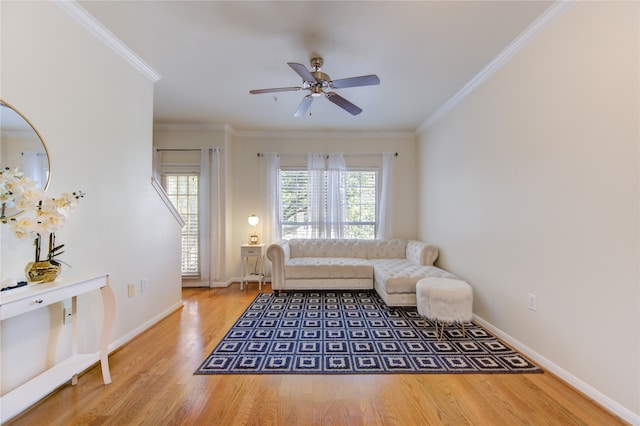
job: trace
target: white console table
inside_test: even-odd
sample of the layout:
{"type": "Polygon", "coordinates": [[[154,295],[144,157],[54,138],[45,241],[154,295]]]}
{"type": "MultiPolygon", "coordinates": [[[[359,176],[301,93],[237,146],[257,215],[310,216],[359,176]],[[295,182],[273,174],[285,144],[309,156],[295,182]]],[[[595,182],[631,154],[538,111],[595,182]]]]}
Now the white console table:
{"type": "Polygon", "coordinates": [[[100,359],[102,370],[103,380],[105,384],[111,383],[108,361],[108,346],[112,327],[115,316],[115,299],[109,284],[109,274],[96,277],[82,280],[66,280],[62,278],[53,282],[26,286],[0,293],[0,321],[38,309],[68,299],[72,299],[72,341],[71,356],[6,394],[0,397],[0,422],[4,422],[18,414],[44,397],[61,385],[71,380],[72,385],[77,385],[77,376],[100,359]],[[100,343],[100,354],[78,354],[77,329],[77,296],[97,289],[101,291],[104,307],[104,317],[100,343]]]}

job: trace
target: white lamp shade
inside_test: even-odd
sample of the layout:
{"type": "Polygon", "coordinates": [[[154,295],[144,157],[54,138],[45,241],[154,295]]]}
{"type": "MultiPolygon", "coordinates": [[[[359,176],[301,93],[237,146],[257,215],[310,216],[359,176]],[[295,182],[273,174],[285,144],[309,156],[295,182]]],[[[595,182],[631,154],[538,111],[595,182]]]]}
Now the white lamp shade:
{"type": "Polygon", "coordinates": [[[259,218],[254,214],[248,217],[248,223],[252,226],[256,226],[259,222],[259,218]]]}

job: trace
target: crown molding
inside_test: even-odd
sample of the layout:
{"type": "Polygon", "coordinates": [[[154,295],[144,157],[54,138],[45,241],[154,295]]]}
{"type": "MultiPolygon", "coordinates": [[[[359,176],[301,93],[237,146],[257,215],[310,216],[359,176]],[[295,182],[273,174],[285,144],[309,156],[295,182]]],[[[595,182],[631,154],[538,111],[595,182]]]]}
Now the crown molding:
{"type": "Polygon", "coordinates": [[[74,0],[52,0],[54,3],[77,21],[87,30],[115,52],[127,62],[146,76],[154,83],[160,80],[161,76],[128,47],[124,43],[74,0]]]}
{"type": "Polygon", "coordinates": [[[521,33],[486,66],[428,118],[422,125],[417,128],[416,133],[422,133],[451,110],[467,96],[506,63],[522,49],[532,41],[550,25],[554,22],[575,4],[578,0],[557,0],[548,8],[521,33]]]}

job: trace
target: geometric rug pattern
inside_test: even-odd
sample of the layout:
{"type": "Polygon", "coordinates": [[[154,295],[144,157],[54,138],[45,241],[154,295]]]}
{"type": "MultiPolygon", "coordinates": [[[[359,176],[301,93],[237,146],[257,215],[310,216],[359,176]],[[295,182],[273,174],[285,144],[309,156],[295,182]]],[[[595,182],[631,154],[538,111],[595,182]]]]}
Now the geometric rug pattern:
{"type": "Polygon", "coordinates": [[[465,324],[465,337],[459,325],[447,325],[441,340],[437,339],[434,324],[429,321],[426,328],[415,307],[406,307],[389,309],[375,291],[302,291],[259,294],[194,374],[363,374],[412,373],[541,373],[541,369],[479,325],[471,322],[465,324]]]}

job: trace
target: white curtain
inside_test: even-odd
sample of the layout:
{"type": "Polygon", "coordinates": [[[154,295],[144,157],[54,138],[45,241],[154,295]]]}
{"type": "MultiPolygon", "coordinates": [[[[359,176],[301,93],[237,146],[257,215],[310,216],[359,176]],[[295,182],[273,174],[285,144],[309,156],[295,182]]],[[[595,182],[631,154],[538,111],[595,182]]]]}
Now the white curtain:
{"type": "Polygon", "coordinates": [[[393,227],[394,219],[393,215],[394,209],[395,153],[385,152],[382,158],[382,180],[380,202],[378,214],[378,227],[376,235],[376,239],[390,239],[394,237],[394,229],[393,227]]]}
{"type": "Polygon", "coordinates": [[[36,152],[22,152],[22,169],[23,175],[35,181],[40,188],[44,188],[47,181],[47,173],[48,163],[45,154],[36,152]]]}
{"type": "Polygon", "coordinates": [[[198,214],[199,220],[200,259],[201,279],[211,287],[215,281],[221,279],[223,272],[221,267],[224,258],[223,241],[223,216],[224,210],[222,189],[221,156],[220,148],[203,148],[201,151],[199,185],[199,210],[198,214]]]}
{"type": "Polygon", "coordinates": [[[210,192],[211,194],[211,215],[210,219],[211,239],[211,264],[212,270],[211,277],[216,280],[221,280],[224,276],[224,272],[222,267],[225,253],[224,248],[224,200],[221,164],[221,152],[220,148],[214,148],[211,153],[212,159],[210,192]]]}
{"type": "Polygon", "coordinates": [[[262,158],[261,185],[262,203],[264,210],[259,216],[262,223],[262,236],[261,241],[268,245],[280,239],[281,233],[279,222],[280,190],[279,170],[280,166],[279,155],[276,153],[263,153],[262,158]]]}
{"type": "Polygon", "coordinates": [[[324,155],[320,153],[308,153],[307,158],[307,164],[309,175],[308,194],[309,210],[310,228],[308,238],[325,238],[325,173],[325,162],[324,155]]]}
{"type": "MultiPolygon", "coordinates": [[[[267,245],[267,246],[281,238],[281,233],[279,216],[280,202],[280,185],[279,172],[280,166],[279,155],[276,153],[262,153],[261,170],[261,185],[262,203],[264,211],[259,213],[259,217],[261,222],[262,233],[261,242],[267,245]]],[[[265,272],[269,277],[271,274],[271,262],[266,258],[265,272]]]]}
{"type": "Polygon", "coordinates": [[[325,234],[327,238],[343,238],[343,234],[345,218],[346,195],[345,174],[346,166],[344,157],[342,153],[331,154],[328,156],[327,175],[326,230],[325,234]]]}

